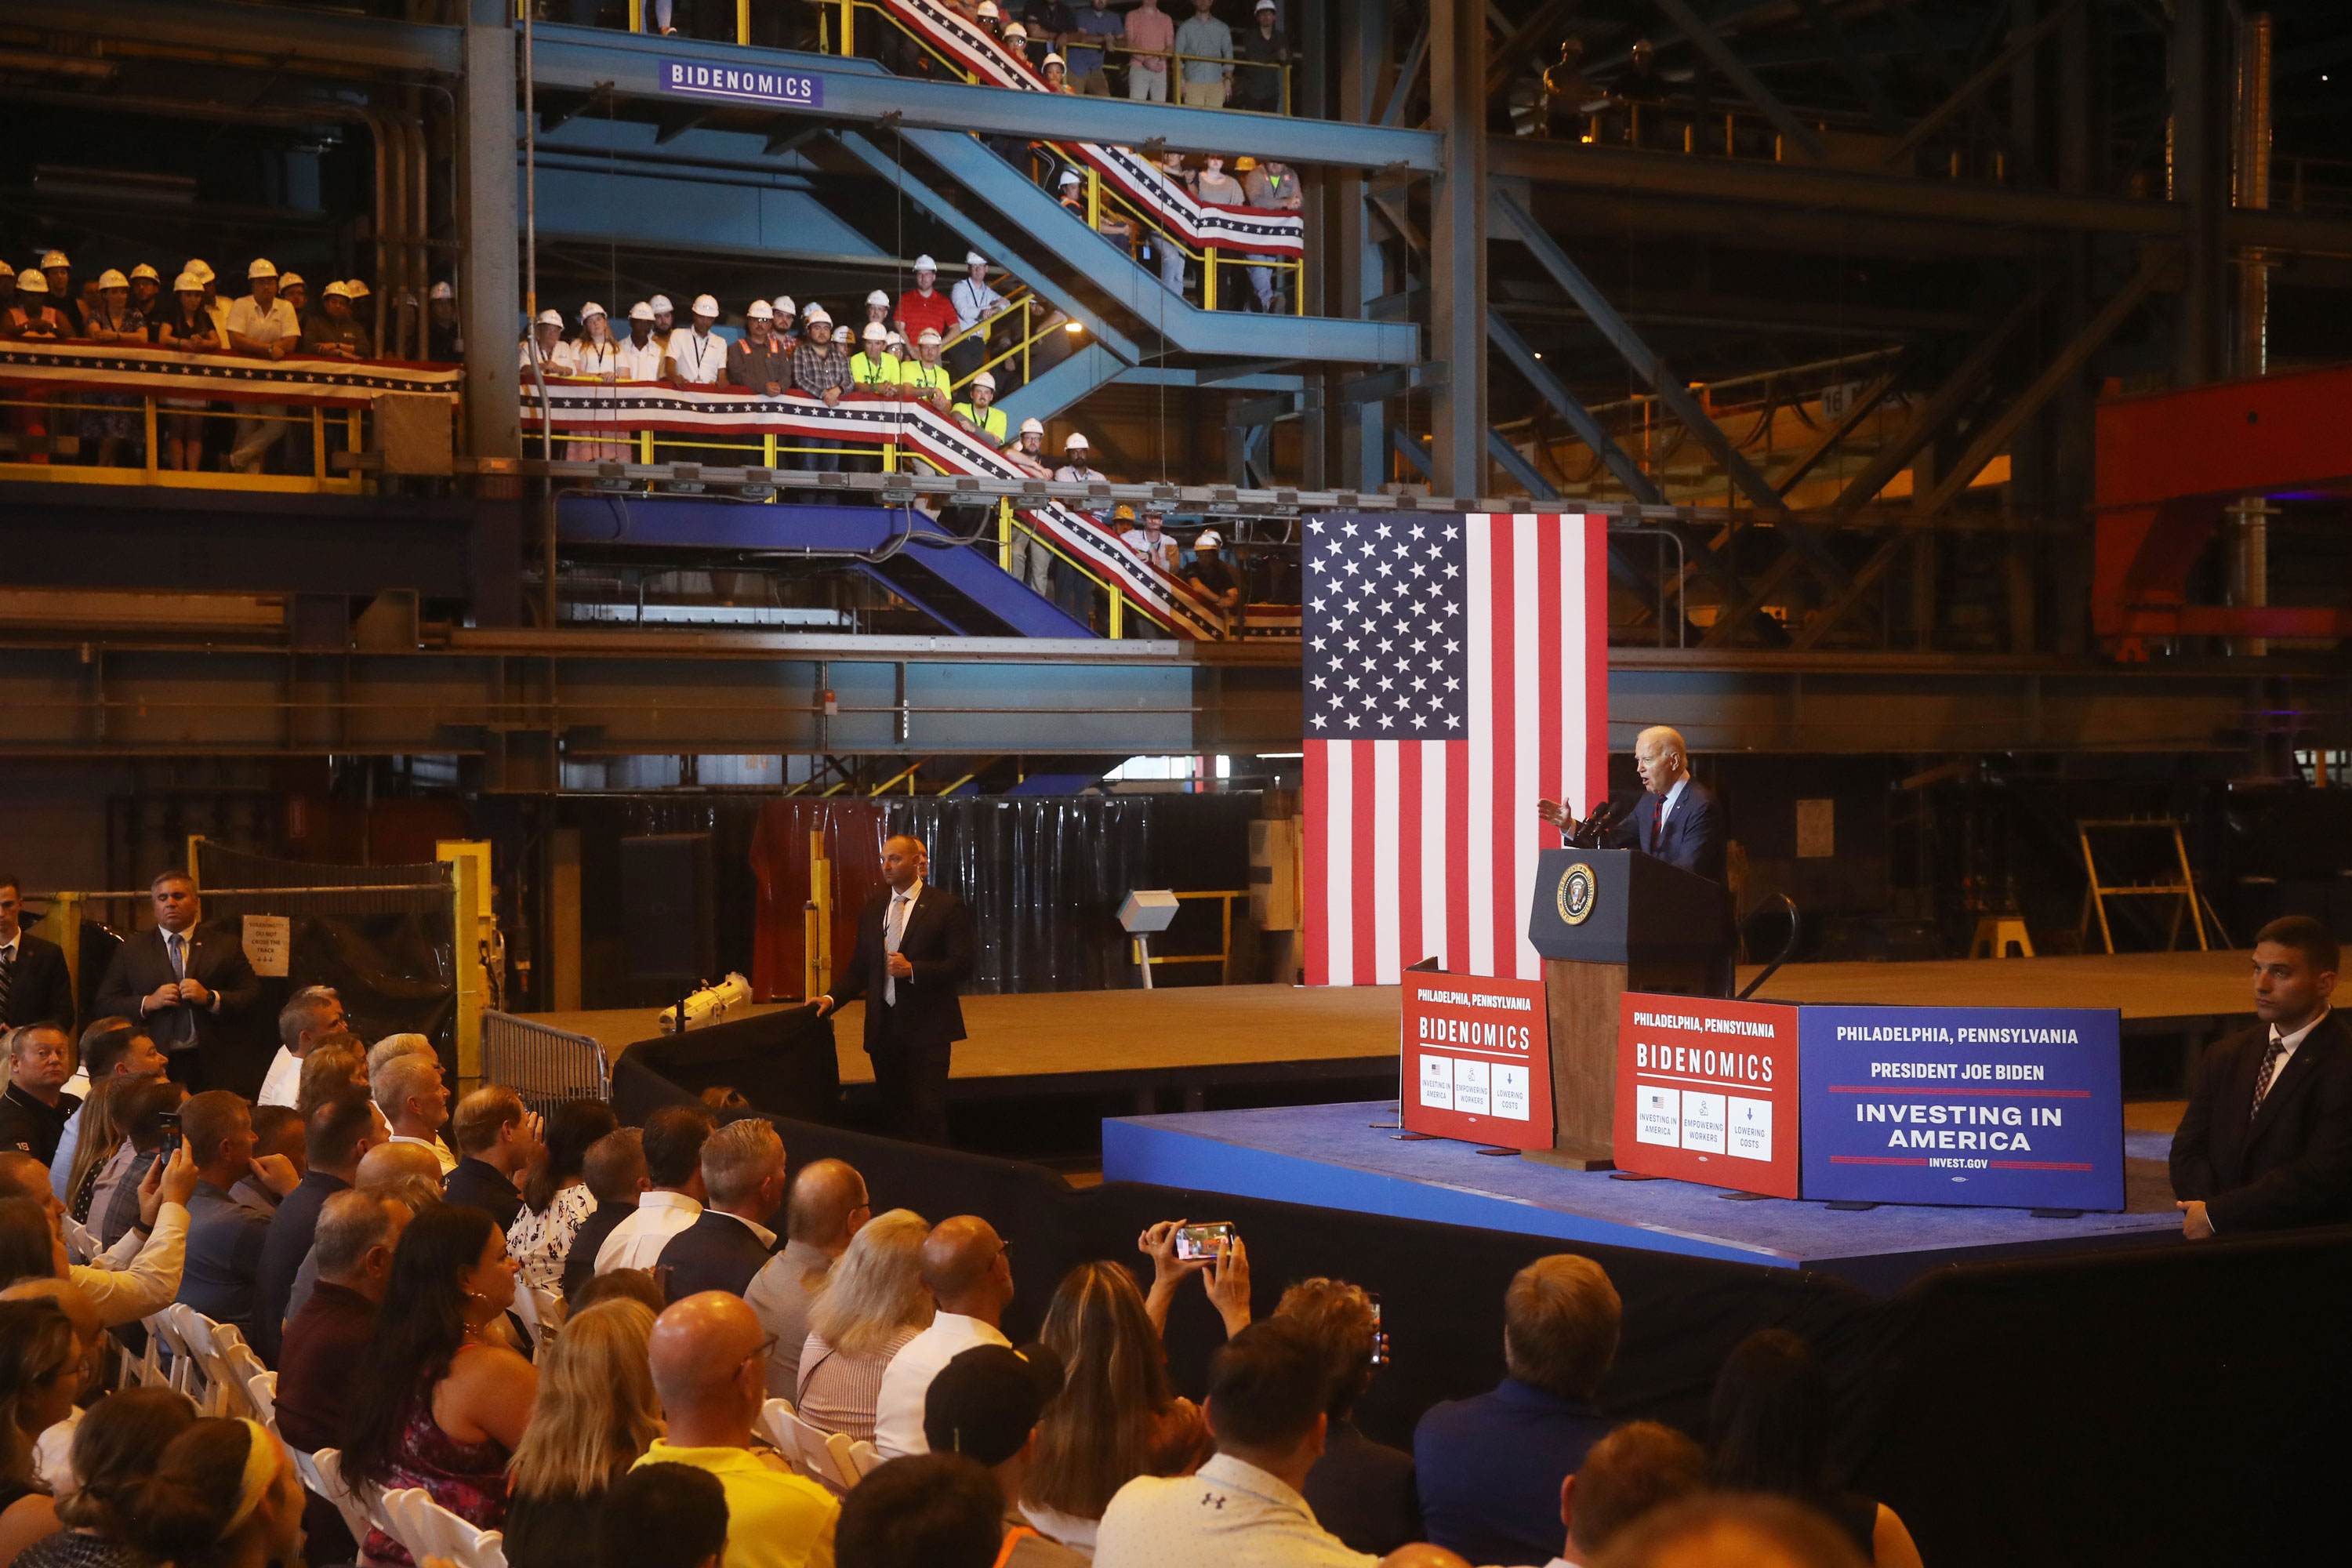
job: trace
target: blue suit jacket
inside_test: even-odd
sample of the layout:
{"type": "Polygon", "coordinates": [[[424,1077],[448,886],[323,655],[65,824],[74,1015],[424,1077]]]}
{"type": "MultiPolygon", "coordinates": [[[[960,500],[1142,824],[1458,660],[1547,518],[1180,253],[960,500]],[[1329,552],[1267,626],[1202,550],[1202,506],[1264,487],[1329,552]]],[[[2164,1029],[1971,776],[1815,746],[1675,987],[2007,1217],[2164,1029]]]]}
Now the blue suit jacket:
{"type": "Polygon", "coordinates": [[[1589,1448],[1615,1425],[1589,1403],[1569,1400],[1508,1377],[1489,1393],[1432,1406],[1416,1426],[1413,1443],[1418,1492],[1427,1539],[1476,1563],[1546,1563],[1558,1554],[1560,1542],[1559,1495],[1563,1479],[1580,1468],[1589,1448]]]}
{"type": "Polygon", "coordinates": [[[1694,778],[1688,779],[1661,834],[1657,820],[1664,797],[1644,792],[1632,814],[1609,830],[1610,847],[1639,849],[1676,867],[1718,883],[1726,882],[1727,837],[1722,810],[1712,793],[1694,778]]]}

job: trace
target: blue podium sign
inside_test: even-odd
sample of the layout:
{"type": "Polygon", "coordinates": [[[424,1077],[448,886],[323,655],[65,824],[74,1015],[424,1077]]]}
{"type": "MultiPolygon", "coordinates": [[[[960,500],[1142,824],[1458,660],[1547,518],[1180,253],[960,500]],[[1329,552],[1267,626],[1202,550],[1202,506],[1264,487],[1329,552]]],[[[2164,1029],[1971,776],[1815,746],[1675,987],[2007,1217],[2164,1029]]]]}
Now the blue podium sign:
{"type": "Polygon", "coordinates": [[[2117,1010],[1808,1005],[1800,1010],[1803,1196],[1816,1200],[2121,1211],[2126,1204],[2117,1010]]]}

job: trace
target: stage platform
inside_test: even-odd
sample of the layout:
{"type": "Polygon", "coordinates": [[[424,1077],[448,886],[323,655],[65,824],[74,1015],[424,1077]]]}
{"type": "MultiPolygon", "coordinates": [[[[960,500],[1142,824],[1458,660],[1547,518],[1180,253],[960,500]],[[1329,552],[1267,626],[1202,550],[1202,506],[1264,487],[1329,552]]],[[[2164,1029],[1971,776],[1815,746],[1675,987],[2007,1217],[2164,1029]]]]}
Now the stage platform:
{"type": "Polygon", "coordinates": [[[2160,1131],[2126,1133],[2129,1212],[2040,1219],[2024,1210],[1884,1205],[1862,1211],[1832,1211],[1822,1203],[1750,1198],[1714,1187],[1665,1180],[1630,1181],[1477,1152],[1474,1144],[1445,1140],[1406,1141],[1370,1123],[1394,1121],[1392,1103],[1377,1101],[1113,1119],[1103,1123],[1104,1179],[1157,1184],[1590,1243],[1827,1272],[1875,1294],[1890,1293],[1920,1273],[1943,1264],[2078,1249],[2167,1244],[2179,1237],[2179,1219],[2160,1163],[2170,1139],[2160,1131]]]}

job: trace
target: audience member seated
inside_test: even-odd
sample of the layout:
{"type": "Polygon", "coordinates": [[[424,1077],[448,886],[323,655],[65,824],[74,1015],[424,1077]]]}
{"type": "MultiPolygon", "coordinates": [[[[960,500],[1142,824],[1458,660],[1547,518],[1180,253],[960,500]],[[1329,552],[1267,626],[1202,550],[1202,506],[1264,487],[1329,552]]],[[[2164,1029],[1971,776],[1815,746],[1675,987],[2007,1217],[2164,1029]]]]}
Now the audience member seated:
{"type": "Polygon", "coordinates": [[[82,1034],[78,1053],[89,1087],[81,1106],[68,1121],[50,1164],[52,1191],[76,1217],[87,1224],[94,1210],[95,1188],[107,1165],[124,1144],[123,1100],[131,1084],[164,1076],[166,1063],[147,1032],[125,1017],[110,1016],[94,1021],[82,1034]]]}
{"type": "Polygon", "coordinates": [[[131,1490],[122,1510],[140,1561],[179,1568],[260,1568],[300,1560],[304,1493],[299,1473],[279,1440],[251,1421],[214,1418],[199,1420],[170,1442],[152,1477],[131,1490]]]}
{"type": "Polygon", "coordinates": [[[544,1130],[546,1157],[530,1170],[522,1186],[523,1206],[507,1228],[509,1254],[517,1260],[519,1282],[542,1291],[558,1290],[576,1237],[599,1205],[584,1178],[584,1165],[590,1147],[616,1130],[617,1121],[610,1107],[598,1100],[576,1099],[560,1102],[547,1119],[544,1130]]]}
{"type": "Polygon", "coordinates": [[[434,1151],[444,1176],[456,1168],[457,1159],[439,1135],[447,1114],[449,1096],[440,1062],[422,1036],[394,1036],[380,1044],[370,1052],[370,1075],[373,1098],[392,1131],[392,1142],[420,1144],[434,1151]],[[407,1048],[388,1055],[379,1066],[375,1055],[394,1040],[414,1040],[425,1049],[407,1048]]]}
{"type": "MultiPolygon", "coordinates": [[[[378,1318],[373,1352],[356,1377],[346,1420],[342,1473],[352,1481],[386,1488],[422,1487],[440,1504],[485,1530],[501,1527],[507,1498],[506,1463],[527,1426],[538,1377],[528,1360],[490,1339],[488,1331],[513,1302],[514,1270],[499,1227],[483,1210],[446,1203],[415,1217],[402,1235],[378,1318]]],[[[373,1529],[362,1545],[368,1561],[407,1568],[412,1560],[404,1546],[373,1529]]]]}
{"type": "MultiPolygon", "coordinates": [[[[291,1168],[298,1184],[307,1169],[305,1125],[296,1111],[289,1107],[253,1105],[248,1110],[254,1136],[253,1155],[257,1161],[273,1155],[283,1159],[291,1168]]],[[[231,1186],[231,1196],[257,1213],[273,1216],[283,1197],[250,1172],[231,1186]]]]}
{"type": "Polygon", "coordinates": [[[1154,1278],[1144,1305],[1155,1332],[1164,1335],[1169,1310],[1184,1279],[1200,1276],[1205,1295],[1219,1313],[1228,1339],[1251,1321],[1250,1278],[1246,1246],[1236,1234],[1212,1257],[1186,1259],[1177,1257],[1177,1235],[1188,1222],[1181,1219],[1157,1223],[1139,1236],[1138,1250],[1153,1260],[1154,1278]]]}
{"type": "Polygon", "coordinates": [[[278,1013],[278,1030],[280,1042],[255,1104],[298,1107],[303,1063],[313,1046],[329,1034],[344,1028],[345,1013],[339,995],[331,986],[309,986],[296,993],[278,1013]]]}
{"type": "MultiPolygon", "coordinates": [[[[386,1142],[373,1147],[362,1156],[355,1185],[360,1192],[400,1201],[413,1215],[439,1205],[442,1198],[438,1161],[430,1148],[413,1143],[386,1142]]],[[[286,1317],[289,1322],[306,1306],[317,1280],[318,1253],[315,1244],[298,1272],[288,1302],[286,1317]]]]}
{"type": "Polygon", "coordinates": [[[1111,1497],[1136,1477],[1186,1475],[1207,1456],[1208,1434],[1197,1406],[1171,1392],[1160,1333],[1130,1272],[1120,1264],[1105,1261],[1080,1265],[1063,1279],[1048,1310],[1041,1337],[1067,1372],[1062,1394],[1046,1407],[1020,1508],[1026,1521],[1045,1536],[1087,1554],[1095,1550],[1097,1526],[1111,1497]]]}
{"type": "Polygon", "coordinates": [[[111,1363],[112,1344],[89,1301],[75,1285],[62,1276],[20,1279],[0,1289],[0,1300],[49,1300],[65,1312],[75,1334],[77,1371],[73,1383],[74,1405],[64,1417],[43,1430],[36,1439],[36,1470],[55,1498],[62,1500],[75,1489],[70,1448],[84,1412],[81,1402],[103,1394],[111,1363]]]}
{"type": "Polygon", "coordinates": [[[864,1178],[851,1166],[836,1158],[812,1162],[793,1177],[786,1199],[786,1246],[765,1264],[742,1293],[772,1339],[768,1373],[769,1394],[790,1399],[797,1395],[801,1356],[807,1334],[809,1310],[829,1270],[872,1214],[864,1178]]]}
{"type": "Polygon", "coordinates": [[[1734,1348],[1719,1372],[1709,1409],[1710,1480],[1721,1491],[1777,1493],[1824,1514],[1876,1568],[1918,1568],[1921,1556],[1895,1511],[1871,1498],[1833,1485],[1830,1470],[1831,1405],[1826,1378],[1802,1339],[1784,1330],[1764,1330],[1751,1334],[1734,1348]]]}
{"type": "Polygon", "coordinates": [[[1835,1526],[1811,1510],[1784,1498],[1749,1494],[1703,1493],[1654,1510],[1627,1530],[1601,1561],[1604,1568],[1864,1568],[1864,1561],[1835,1526]]]}
{"type": "Polygon", "coordinates": [[[0,1568],[6,1568],[32,1543],[60,1530],[49,1490],[37,1472],[36,1444],[41,1433],[68,1415],[73,1407],[80,1365],[75,1332],[66,1312],[52,1300],[0,1300],[0,1568]]]}
{"type": "Polygon", "coordinates": [[[584,1184],[593,1202],[593,1211],[582,1221],[568,1248],[562,1271],[561,1289],[567,1302],[577,1302],[584,1287],[594,1275],[598,1253],[614,1230],[635,1214],[649,1182],[640,1129],[623,1128],[603,1136],[590,1146],[583,1163],[584,1184]]]}
{"type": "Polygon", "coordinates": [[[19,1568],[144,1568],[129,1539],[131,1498],[156,1469],[168,1445],[197,1419],[188,1396],[167,1387],[132,1387],[100,1399],[76,1426],[69,1457],[73,1485],[56,1496],[55,1513],[65,1528],[35,1542],[14,1559],[19,1568]]]}
{"type": "Polygon", "coordinates": [[[925,1240],[919,1252],[920,1278],[937,1306],[931,1323],[893,1356],[884,1372],[878,1393],[874,1441],[885,1459],[928,1452],[924,1424],[927,1394],[931,1382],[960,1352],[976,1346],[1010,1346],[1001,1329],[1002,1317],[1014,1292],[1007,1249],[991,1225],[976,1215],[955,1215],[938,1224],[925,1240]]]}
{"type": "Polygon", "coordinates": [[[843,1503],[836,1541],[836,1560],[844,1568],[990,1568],[1003,1561],[1002,1490],[994,1476],[974,1460],[953,1454],[929,1454],[895,1459],[867,1475],[843,1503]]]}
{"type": "Polygon", "coordinates": [[[1006,1504],[1001,1524],[1003,1568],[1077,1568],[1087,1560],[1076,1551],[1044,1537],[1020,1517],[1014,1501],[1022,1493],[1035,1450],[1037,1427],[1045,1408],[1061,1393],[1065,1375],[1058,1357],[1041,1342],[1018,1349],[984,1343],[958,1353],[930,1382],[926,1396],[923,1432],[931,1453],[961,1455],[989,1468],[999,1484],[1006,1504]]]}
{"type": "Polygon", "coordinates": [[[660,1281],[652,1269],[620,1269],[588,1277],[575,1296],[568,1299],[571,1310],[576,1313],[600,1302],[621,1300],[635,1301],[656,1315],[670,1303],[660,1281]]]}
{"type": "Polygon", "coordinates": [[[667,1418],[667,1434],[653,1440],[636,1468],[675,1463],[715,1474],[725,1491],[728,1525],[724,1568],[828,1568],[833,1562],[838,1506],[822,1486],[791,1472],[781,1457],[754,1439],[754,1426],[765,1401],[764,1332],[757,1318],[740,1297],[706,1291],[667,1308],[656,1323],[649,1346],[651,1375],[667,1418]]]}
{"type": "Polygon", "coordinates": [[[649,1372],[648,1345],[656,1313],[635,1300],[614,1300],[572,1313],[541,1355],[539,1384],[530,1421],[509,1467],[509,1489],[504,1546],[509,1568],[572,1568],[595,1560],[606,1496],[662,1431],[661,1411],[649,1372]]]}
{"type": "Polygon", "coordinates": [[[2172,1183],[2188,1240],[2352,1219],[2352,1030],[2330,1010],[2339,963],[2339,944],[2325,924],[2308,916],[2286,916],[2258,931],[2252,958],[2255,1025],[2220,1039],[2205,1055],[2200,1080],[2177,1130],[2169,1156],[2172,1183]]]}
{"type": "Polygon", "coordinates": [[[142,1228],[142,1188],[155,1170],[164,1142],[187,1095],[185,1086],[167,1079],[150,1079],[132,1088],[110,1091],[121,1100],[121,1116],[125,1131],[125,1151],[119,1151],[92,1187],[89,1227],[97,1233],[100,1247],[111,1250],[128,1236],[142,1228]]]}
{"type": "Polygon", "coordinates": [[[700,1168],[701,1149],[714,1129],[713,1118],[700,1106],[664,1106],[648,1114],[641,1139],[649,1187],[640,1197],[635,1213],[625,1217],[605,1238],[597,1251],[593,1267],[598,1273],[619,1268],[650,1268],[656,1263],[671,1237],[691,1226],[700,1216],[707,1194],[700,1168]]]}
{"type": "Polygon", "coordinates": [[[237,1200],[229,1190],[247,1175],[257,1175],[279,1197],[293,1191],[300,1179],[282,1154],[257,1158],[250,1115],[245,1101],[228,1091],[214,1090],[193,1096],[181,1109],[181,1128],[199,1178],[190,1201],[185,1267],[176,1300],[217,1322],[236,1327],[249,1338],[253,1331],[259,1263],[272,1217],[237,1200]]]}
{"type": "Polygon", "coordinates": [[[67,1264],[66,1246],[37,1200],[24,1197],[0,1198],[0,1285],[60,1278],[67,1264]]]}
{"type": "Polygon", "coordinates": [[[1566,1535],[1561,1552],[1547,1568],[1578,1568],[1592,1563],[1634,1523],[1656,1510],[1703,1491],[1706,1484],[1706,1458],[1702,1448],[1685,1435],[1654,1422],[1633,1422],[1619,1427],[1592,1446],[1580,1468],[1563,1481],[1559,1507],[1566,1535]]]}
{"type": "Polygon", "coordinates": [[[782,1201],[785,1187],[786,1152],[774,1124],[755,1114],[743,1117],[712,1131],[703,1145],[698,1162],[709,1202],[693,1224],[669,1239],[659,1255],[659,1266],[667,1270],[668,1292],[677,1300],[710,1289],[741,1296],[774,1254],[777,1237],[766,1225],[782,1201]]]}
{"type": "Polygon", "coordinates": [[[504,1232],[521,1212],[524,1200],[515,1180],[545,1156],[541,1118],[527,1110],[519,1093],[506,1086],[488,1085],[467,1094],[459,1103],[451,1127],[460,1158],[443,1182],[446,1201],[470,1205],[488,1211],[504,1232]]]}
{"type": "Polygon", "coordinates": [[[1509,1375],[1490,1393],[1435,1405],[1421,1417],[1414,1436],[1419,1500],[1430,1540],[1477,1563],[1542,1563],[1558,1539],[1557,1510],[1560,1486],[1611,1425],[1594,1403],[1618,1347],[1622,1310],[1617,1292],[1597,1263],[1575,1255],[1552,1255],[1519,1270],[1505,1295],[1504,1352],[1509,1375]]]}
{"type": "MultiPolygon", "coordinates": [[[[299,1078],[295,1108],[307,1124],[317,1105],[345,1086],[355,1086],[365,1093],[371,1089],[365,1050],[348,1031],[334,1031],[313,1046],[303,1061],[299,1078]]],[[[378,1109],[373,1113],[382,1140],[388,1141],[391,1135],[389,1123],[378,1109]]]]}
{"type": "Polygon", "coordinates": [[[876,1216],[860,1229],[829,1273],[809,1312],[810,1332],[804,1342],[794,1404],[802,1417],[818,1428],[865,1440],[873,1436],[881,1381],[890,1358],[931,1323],[936,1310],[921,1279],[920,1252],[929,1226],[913,1212],[897,1208],[876,1216]]]}
{"type": "Polygon", "coordinates": [[[8,1083],[0,1095],[0,1148],[27,1154],[47,1167],[55,1158],[68,1121],[80,1107],[80,1098],[63,1092],[70,1072],[71,1036],[55,1024],[37,1023],[14,1029],[8,1037],[8,1083]]]}
{"type": "Polygon", "coordinates": [[[323,1205],[316,1226],[317,1279],[307,1303],[284,1325],[278,1372],[277,1415],[280,1432],[291,1445],[306,1451],[340,1445],[355,1381],[370,1356],[378,1310],[389,1287],[397,1247],[413,1216],[404,1203],[355,1189],[332,1194],[323,1205]]]}
{"type": "Polygon", "coordinates": [[[1297,1324],[1321,1348],[1329,1385],[1325,1406],[1328,1421],[1324,1450],[1300,1489],[1318,1521],[1354,1551],[1382,1554],[1422,1538],[1412,1455],[1365,1438],[1349,1416],[1385,1355],[1376,1302],[1359,1286],[1324,1278],[1312,1278],[1292,1285],[1280,1299],[1275,1316],[1297,1324]]]}
{"type": "MultiPolygon", "coordinates": [[[[596,1519],[599,1539],[596,1552],[571,1561],[575,1564],[595,1563],[600,1568],[719,1568],[726,1551],[730,1520],[726,1490],[719,1478],[707,1470],[675,1462],[643,1464],[614,1481],[596,1519]]],[[[515,1561],[509,1534],[509,1562],[515,1561]]]]}
{"type": "MultiPolygon", "coordinates": [[[[110,1329],[134,1321],[171,1303],[180,1288],[190,1218],[187,1205],[198,1182],[195,1165],[184,1147],[163,1171],[151,1169],[135,1191],[137,1223],[89,1265],[69,1264],[65,1272],[110,1329]]],[[[47,1169],[26,1153],[0,1152],[0,1198],[25,1199],[35,1205],[63,1258],[62,1208],[48,1187],[47,1169]]]]}
{"type": "Polygon", "coordinates": [[[278,1350],[295,1279],[311,1248],[322,1209],[330,1198],[355,1185],[362,1159],[377,1140],[372,1107],[363,1090],[348,1085],[311,1112],[305,1132],[307,1162],[302,1179],[272,1215],[257,1268],[255,1321],[249,1342],[267,1365],[278,1366],[278,1350]]]}
{"type": "Polygon", "coordinates": [[[1216,1352],[1211,1362],[1205,1415],[1217,1450],[1193,1478],[1139,1476],[1122,1486],[1103,1512],[1095,1555],[1096,1568],[1150,1568],[1173,1562],[1214,1563],[1245,1568],[1323,1564],[1372,1566],[1377,1558],[1352,1551],[1319,1525],[1299,1489],[1325,1447],[1329,1377],[1326,1350],[1301,1324],[1280,1317],[1244,1328],[1216,1352]]]}

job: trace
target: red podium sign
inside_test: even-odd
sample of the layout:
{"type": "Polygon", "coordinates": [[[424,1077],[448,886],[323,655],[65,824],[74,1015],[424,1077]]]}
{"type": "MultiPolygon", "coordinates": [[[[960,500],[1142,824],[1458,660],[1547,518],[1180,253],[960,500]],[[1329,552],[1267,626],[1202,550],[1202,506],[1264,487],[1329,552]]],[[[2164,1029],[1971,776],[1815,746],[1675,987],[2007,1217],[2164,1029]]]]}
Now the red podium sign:
{"type": "Polygon", "coordinates": [[[1402,977],[1403,1126],[1409,1131],[1519,1149],[1550,1149],[1554,1140],[1549,1038],[1543,985],[1538,982],[1466,976],[1432,971],[1407,971],[1402,977]]]}
{"type": "Polygon", "coordinates": [[[1801,1194],[1798,1006],[1628,992],[1622,998],[1613,1159],[1621,1170],[1793,1199],[1801,1194]]]}

